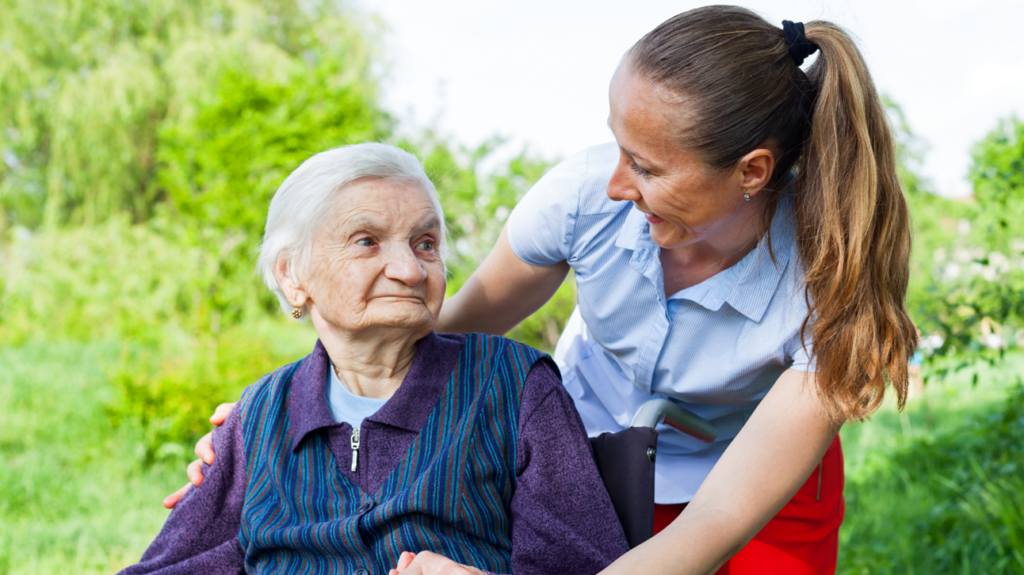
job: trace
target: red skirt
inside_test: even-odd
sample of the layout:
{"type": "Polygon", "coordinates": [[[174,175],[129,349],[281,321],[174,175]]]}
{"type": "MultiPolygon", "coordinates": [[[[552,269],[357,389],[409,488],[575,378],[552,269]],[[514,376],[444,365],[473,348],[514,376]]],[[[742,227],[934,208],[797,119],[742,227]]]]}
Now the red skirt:
{"type": "MultiPolygon", "coordinates": [[[[844,480],[843,455],[838,435],[826,452],[822,461],[798,492],[756,536],[718,571],[716,575],[830,575],[835,573],[837,560],[839,528],[843,520],[845,507],[843,496],[844,480]]],[[[655,505],[655,533],[660,532],[680,514],[686,505],[655,505]]]]}

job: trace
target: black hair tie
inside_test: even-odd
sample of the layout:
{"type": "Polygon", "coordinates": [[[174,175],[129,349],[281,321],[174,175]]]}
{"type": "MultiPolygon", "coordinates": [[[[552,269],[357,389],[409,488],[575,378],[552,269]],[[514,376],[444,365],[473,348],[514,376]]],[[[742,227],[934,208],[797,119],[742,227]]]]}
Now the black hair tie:
{"type": "Polygon", "coordinates": [[[802,65],[806,57],[814,53],[819,49],[818,45],[808,40],[805,35],[804,24],[800,22],[795,23],[784,19],[783,24],[783,33],[791,55],[797,66],[802,65]]]}

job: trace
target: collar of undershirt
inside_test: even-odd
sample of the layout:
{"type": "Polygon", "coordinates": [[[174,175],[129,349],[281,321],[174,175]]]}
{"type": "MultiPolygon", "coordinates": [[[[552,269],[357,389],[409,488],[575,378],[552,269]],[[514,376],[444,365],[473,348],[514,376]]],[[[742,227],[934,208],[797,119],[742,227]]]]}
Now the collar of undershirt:
{"type": "MultiPolygon", "coordinates": [[[[454,369],[465,340],[465,336],[453,334],[436,334],[432,332],[418,342],[413,362],[400,387],[381,409],[364,420],[409,431],[419,431],[435,407],[454,369]]],[[[341,425],[333,419],[328,403],[327,389],[330,359],[322,343],[318,340],[312,353],[302,360],[292,377],[288,401],[288,410],[291,450],[295,451],[307,435],[323,428],[341,425]]]]}

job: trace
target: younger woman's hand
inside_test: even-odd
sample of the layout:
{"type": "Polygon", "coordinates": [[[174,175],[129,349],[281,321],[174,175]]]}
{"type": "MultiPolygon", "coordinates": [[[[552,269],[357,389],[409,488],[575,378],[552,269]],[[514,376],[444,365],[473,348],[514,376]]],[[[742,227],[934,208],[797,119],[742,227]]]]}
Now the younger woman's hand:
{"type": "MultiPolygon", "coordinates": [[[[162,505],[168,509],[172,509],[184,495],[191,485],[200,486],[204,479],[202,471],[202,462],[212,466],[214,459],[214,452],[212,446],[212,432],[205,435],[200,439],[195,448],[195,455],[200,458],[189,464],[186,471],[189,482],[181,488],[164,499],[162,505]]],[[[216,426],[222,425],[234,407],[236,403],[226,403],[218,406],[210,419],[211,423],[216,426]]]]}
{"type": "Polygon", "coordinates": [[[399,559],[397,568],[389,571],[389,575],[486,575],[486,573],[475,568],[457,563],[443,556],[428,551],[424,551],[419,553],[403,552],[399,559]]]}

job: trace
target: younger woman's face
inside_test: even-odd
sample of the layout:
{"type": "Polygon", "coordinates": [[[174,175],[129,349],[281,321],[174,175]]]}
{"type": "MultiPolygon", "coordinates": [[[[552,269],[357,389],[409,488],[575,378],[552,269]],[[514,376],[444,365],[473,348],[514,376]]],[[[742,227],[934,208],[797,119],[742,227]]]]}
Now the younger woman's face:
{"type": "Polygon", "coordinates": [[[685,100],[671,94],[632,73],[627,62],[623,63],[615,73],[610,86],[610,106],[609,125],[620,148],[619,162],[608,185],[607,194],[612,200],[633,201],[635,208],[646,214],[653,241],[663,248],[673,248],[713,239],[717,236],[733,234],[740,224],[744,201],[741,177],[729,171],[723,174],[714,174],[703,165],[698,155],[679,146],[681,129],[688,120],[685,100]]]}

